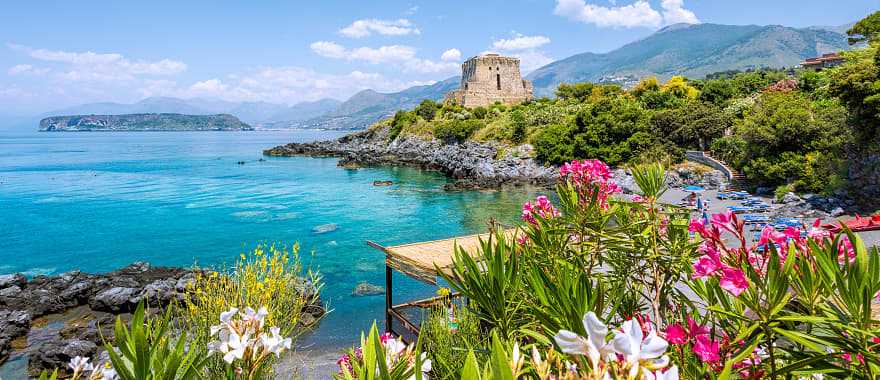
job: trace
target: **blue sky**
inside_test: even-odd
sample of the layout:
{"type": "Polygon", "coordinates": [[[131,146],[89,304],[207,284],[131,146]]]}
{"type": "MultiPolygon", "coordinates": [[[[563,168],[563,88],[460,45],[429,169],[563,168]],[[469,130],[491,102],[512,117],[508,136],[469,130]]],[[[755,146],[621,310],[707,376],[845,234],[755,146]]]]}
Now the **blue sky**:
{"type": "Polygon", "coordinates": [[[396,91],[412,85],[429,83],[456,75],[461,60],[488,50],[521,57],[525,71],[580,52],[604,52],[643,37],[669,23],[780,24],[789,26],[836,25],[852,22],[880,8],[880,0],[762,0],[655,0],[387,1],[141,1],[66,1],[10,1],[0,6],[0,115],[28,115],[77,104],[100,101],[133,102],[148,96],[211,97],[235,101],[265,101],[288,104],[327,97],[343,99],[360,90],[396,91]]]}

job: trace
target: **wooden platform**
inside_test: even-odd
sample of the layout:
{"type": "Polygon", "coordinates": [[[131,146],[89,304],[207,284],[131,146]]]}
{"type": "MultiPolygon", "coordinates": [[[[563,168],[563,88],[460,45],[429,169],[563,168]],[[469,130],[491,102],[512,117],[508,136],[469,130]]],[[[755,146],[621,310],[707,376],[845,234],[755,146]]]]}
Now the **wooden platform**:
{"type": "MultiPolygon", "coordinates": [[[[438,273],[437,268],[447,275],[453,263],[454,254],[456,245],[472,255],[478,254],[480,247],[480,240],[488,241],[490,234],[486,233],[430,241],[413,243],[384,247],[372,241],[366,242],[371,246],[382,251],[386,254],[386,265],[406,275],[429,284],[436,285],[438,273]]],[[[504,231],[508,238],[513,237],[516,232],[515,228],[504,231]]]]}
{"type": "MultiPolygon", "coordinates": [[[[408,335],[414,337],[418,336],[420,324],[410,320],[405,316],[405,310],[411,308],[424,309],[432,307],[439,302],[449,302],[460,295],[456,293],[446,296],[406,302],[394,305],[392,273],[396,271],[415,279],[435,286],[440,273],[449,274],[452,266],[456,247],[463,249],[471,256],[477,256],[480,252],[481,247],[480,241],[489,241],[491,234],[487,233],[385,247],[368,240],[367,244],[383,252],[386,257],[386,310],[385,331],[394,333],[399,336],[404,337],[408,335]],[[396,332],[394,327],[396,320],[403,329],[396,332]]],[[[503,233],[509,238],[514,238],[517,230],[511,228],[503,233]]]]}

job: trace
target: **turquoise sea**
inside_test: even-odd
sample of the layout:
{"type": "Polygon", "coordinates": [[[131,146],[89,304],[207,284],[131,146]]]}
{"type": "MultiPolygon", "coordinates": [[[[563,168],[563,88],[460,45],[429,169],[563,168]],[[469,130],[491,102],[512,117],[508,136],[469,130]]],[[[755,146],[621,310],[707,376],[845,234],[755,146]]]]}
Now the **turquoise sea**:
{"type": "MultiPolygon", "coordinates": [[[[374,320],[383,320],[384,296],[351,297],[352,290],[361,280],[384,286],[383,255],[364,244],[369,239],[386,245],[448,237],[484,231],[489,216],[511,223],[519,216],[519,206],[532,195],[526,190],[490,192],[446,192],[441,188],[448,180],[440,174],[401,167],[387,167],[350,170],[339,168],[334,158],[262,158],[261,150],[283,143],[338,137],[338,133],[318,131],[270,131],[260,132],[78,133],[0,133],[0,274],[22,272],[28,275],[55,274],[74,269],[90,272],[109,271],[139,260],[157,265],[190,266],[195,263],[206,266],[232,262],[240,254],[260,242],[301,243],[304,264],[321,272],[326,284],[322,298],[334,309],[302,345],[325,350],[350,346],[374,320]],[[373,187],[374,180],[393,180],[391,187],[373,187]]],[[[399,276],[394,297],[401,299],[433,294],[435,289],[399,276]]]]}

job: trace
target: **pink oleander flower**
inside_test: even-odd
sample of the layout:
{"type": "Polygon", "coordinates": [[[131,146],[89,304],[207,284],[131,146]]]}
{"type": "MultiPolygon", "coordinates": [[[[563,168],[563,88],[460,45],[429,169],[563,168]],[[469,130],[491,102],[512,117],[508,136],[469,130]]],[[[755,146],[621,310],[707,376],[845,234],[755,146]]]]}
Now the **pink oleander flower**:
{"type": "Polygon", "coordinates": [[[712,363],[720,361],[720,356],[719,352],[720,348],[719,343],[711,340],[708,335],[701,335],[696,337],[693,349],[694,353],[703,361],[708,363],[712,363]]]}
{"type": "Polygon", "coordinates": [[[534,225],[537,225],[537,221],[534,216],[537,215],[544,219],[549,219],[557,217],[561,215],[557,209],[552,204],[547,197],[542,195],[537,197],[535,203],[527,202],[522,206],[522,220],[534,225]]]}
{"type": "Polygon", "coordinates": [[[631,199],[633,203],[634,202],[639,203],[645,202],[645,200],[642,196],[635,194],[637,195],[633,195],[631,199]]]}
{"type": "Polygon", "coordinates": [[[721,287],[735,296],[739,296],[744,290],[748,288],[748,283],[741,269],[729,267],[722,268],[722,275],[719,283],[721,287]]]}
{"type": "Polygon", "coordinates": [[[848,237],[849,236],[842,236],[838,248],[838,259],[840,263],[852,263],[856,260],[856,256],[854,248],[848,237]]]}
{"type": "Polygon", "coordinates": [[[611,180],[612,176],[610,169],[605,163],[599,160],[587,160],[579,161],[575,160],[565,164],[560,169],[560,176],[566,178],[573,183],[580,193],[583,200],[592,199],[595,185],[598,189],[598,193],[596,194],[597,201],[603,209],[608,207],[607,198],[613,194],[621,192],[621,189],[611,180]]]}
{"type": "Polygon", "coordinates": [[[718,256],[702,255],[693,266],[693,273],[692,278],[697,279],[716,275],[722,265],[718,256]]]}
{"type": "Polygon", "coordinates": [[[667,327],[665,333],[666,339],[670,344],[679,345],[687,343],[688,339],[688,335],[686,329],[679,324],[672,324],[667,327]]]}
{"type": "Polygon", "coordinates": [[[704,335],[709,335],[710,333],[709,329],[706,327],[698,324],[692,317],[688,316],[687,320],[688,328],[688,333],[691,339],[695,339],[699,336],[704,335]]]}
{"type": "Polygon", "coordinates": [[[710,220],[711,225],[719,229],[728,231],[732,233],[737,234],[739,230],[738,227],[738,220],[735,214],[731,211],[711,215],[710,220]]]}
{"type": "Polygon", "coordinates": [[[819,241],[830,237],[830,232],[822,228],[821,227],[821,220],[817,218],[814,222],[811,228],[809,229],[807,234],[808,238],[819,241]]]}
{"type": "Polygon", "coordinates": [[[777,244],[783,247],[788,237],[786,234],[778,232],[771,226],[768,225],[762,230],[758,244],[758,246],[766,246],[770,244],[777,244]]]}

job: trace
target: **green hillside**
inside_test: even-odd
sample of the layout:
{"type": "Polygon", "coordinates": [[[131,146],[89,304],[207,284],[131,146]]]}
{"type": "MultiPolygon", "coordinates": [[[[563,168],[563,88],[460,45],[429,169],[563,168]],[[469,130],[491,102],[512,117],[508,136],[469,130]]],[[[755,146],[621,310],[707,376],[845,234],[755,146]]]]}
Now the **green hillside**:
{"type": "Polygon", "coordinates": [[[656,75],[664,80],[674,75],[683,75],[692,78],[701,78],[711,73],[733,70],[744,70],[768,67],[772,68],[793,67],[804,59],[825,53],[849,49],[845,35],[828,30],[813,28],[801,29],[775,25],[765,26],[748,25],[744,26],[711,24],[677,24],[662,29],[648,37],[605,54],[583,53],[550,64],[536,70],[527,77],[533,82],[537,96],[549,96],[559,84],[627,78],[633,81],[645,76],[656,75]]]}

